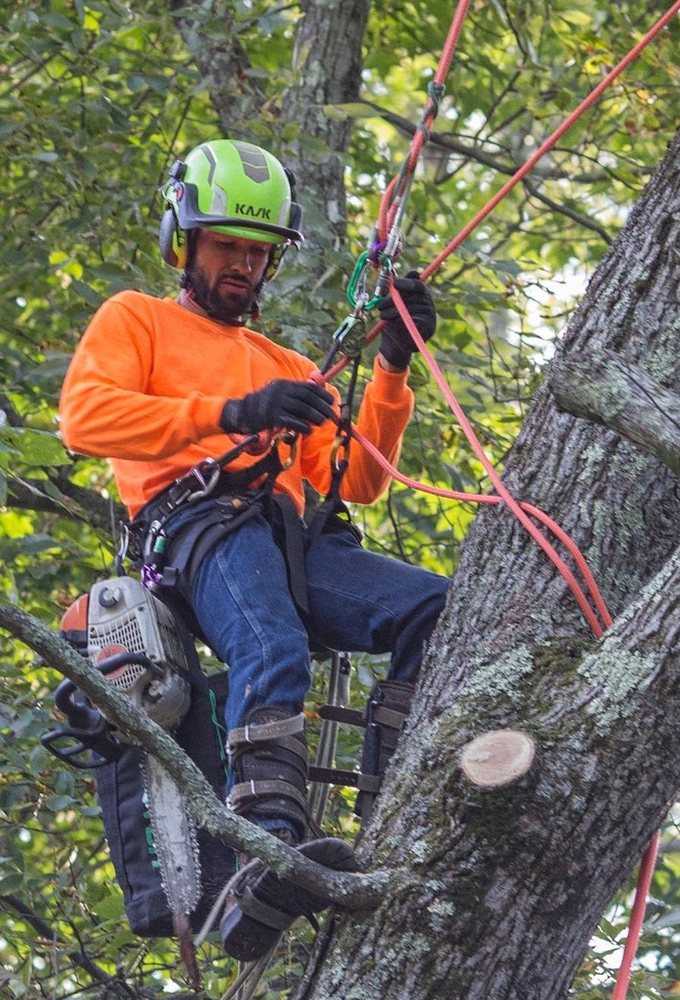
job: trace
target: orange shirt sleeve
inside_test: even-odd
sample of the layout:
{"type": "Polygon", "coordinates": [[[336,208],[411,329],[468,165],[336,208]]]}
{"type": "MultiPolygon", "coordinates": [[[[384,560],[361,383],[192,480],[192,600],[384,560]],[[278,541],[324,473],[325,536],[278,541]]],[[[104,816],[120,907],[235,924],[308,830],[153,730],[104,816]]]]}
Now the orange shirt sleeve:
{"type": "MultiPolygon", "coordinates": [[[[69,450],[111,459],[121,496],[133,513],[157,491],[200,461],[225,453],[230,441],[218,426],[225,399],[241,397],[275,378],[307,379],[315,368],[310,360],[246,328],[227,328],[193,314],[171,300],[161,300],[129,290],[107,300],[96,313],[75,352],[62,389],[60,411],[62,435],[69,450]]],[[[394,464],[398,459],[403,431],[412,413],[413,394],[406,384],[406,373],[387,373],[375,362],[373,379],[366,387],[357,418],[357,428],[394,464]]],[[[337,428],[330,420],[300,439],[292,466],[280,474],[276,488],[289,492],[299,509],[303,510],[303,477],[322,495],[329,490],[331,452],[337,428]]],[[[346,500],[371,504],[386,488],[391,477],[354,441],[341,493],[346,500]]],[[[243,453],[232,466],[240,469],[254,460],[243,453]]],[[[337,401],[337,389],[328,386],[337,401]]]]}
{"type": "Polygon", "coordinates": [[[171,455],[208,434],[216,434],[219,429],[218,422],[225,396],[204,396],[197,390],[183,391],[181,370],[177,370],[177,394],[160,395],[150,392],[149,385],[155,362],[157,332],[152,308],[146,304],[143,296],[130,297],[131,293],[123,293],[106,301],[95,314],[76,350],[63,385],[60,402],[60,422],[62,434],[67,447],[75,452],[114,459],[143,460],[171,455]]]}
{"type": "MultiPolygon", "coordinates": [[[[408,373],[389,373],[382,369],[376,359],[374,364],[372,381],[365,387],[355,426],[394,466],[398,461],[404,431],[412,414],[414,396],[406,381],[408,373]]],[[[390,476],[356,441],[351,444],[349,465],[342,484],[341,492],[343,499],[353,502],[367,504],[374,502],[386,489],[390,481],[390,476]]],[[[326,494],[331,482],[330,460],[331,449],[335,436],[335,427],[328,423],[312,433],[303,443],[302,474],[319,493],[326,494]]]]}

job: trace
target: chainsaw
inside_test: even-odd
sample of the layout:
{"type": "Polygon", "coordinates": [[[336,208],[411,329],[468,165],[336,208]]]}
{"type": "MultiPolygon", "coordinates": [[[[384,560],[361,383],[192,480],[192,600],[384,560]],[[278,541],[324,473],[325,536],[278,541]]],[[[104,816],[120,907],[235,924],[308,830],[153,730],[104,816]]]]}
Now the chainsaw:
{"type": "MultiPolygon", "coordinates": [[[[179,726],[190,705],[191,690],[187,656],[171,612],[137,580],[126,576],[97,583],[67,610],[61,621],[62,634],[104,675],[110,684],[165,730],[172,732],[179,726]]],[[[185,965],[196,986],[198,975],[189,917],[201,898],[201,877],[196,827],[186,809],[182,792],[167,771],[151,754],[143,753],[141,766],[155,852],[160,869],[162,887],[167,899],[185,965]]],[[[99,767],[118,759],[124,741],[102,712],[88,700],[71,680],[64,680],[55,691],[55,705],[66,717],[70,726],[45,735],[42,742],[52,752],[75,767],[99,767]]]]}

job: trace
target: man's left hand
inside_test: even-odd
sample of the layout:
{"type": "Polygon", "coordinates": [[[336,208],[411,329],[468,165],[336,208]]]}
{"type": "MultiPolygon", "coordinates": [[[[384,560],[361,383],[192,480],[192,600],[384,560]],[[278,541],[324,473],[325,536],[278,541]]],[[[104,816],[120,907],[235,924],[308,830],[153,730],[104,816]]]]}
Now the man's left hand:
{"type": "MultiPolygon", "coordinates": [[[[403,371],[408,367],[412,355],[417,348],[391,296],[387,296],[379,301],[378,310],[385,326],[381,334],[380,352],[385,360],[396,369],[403,371]]],[[[405,306],[425,342],[433,336],[436,326],[436,312],[430,291],[426,284],[420,280],[417,271],[410,271],[405,277],[394,279],[394,287],[399,291],[405,306]]]]}

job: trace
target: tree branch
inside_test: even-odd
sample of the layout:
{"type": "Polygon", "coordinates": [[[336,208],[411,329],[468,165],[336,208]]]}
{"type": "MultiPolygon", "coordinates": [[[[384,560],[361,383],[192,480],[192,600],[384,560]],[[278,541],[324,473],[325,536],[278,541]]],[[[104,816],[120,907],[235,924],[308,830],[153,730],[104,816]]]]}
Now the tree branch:
{"type": "MultiPolygon", "coordinates": [[[[428,140],[429,144],[457,154],[467,159],[471,159],[500,173],[510,176],[516,172],[521,163],[506,160],[485,150],[482,145],[476,142],[466,142],[452,135],[436,131],[431,131],[428,140]]],[[[554,167],[538,166],[534,172],[536,176],[552,179],[566,179],[578,183],[593,183],[611,178],[616,173],[611,170],[600,170],[589,173],[576,174],[554,167]]],[[[378,114],[383,120],[392,125],[409,138],[413,136],[416,127],[412,121],[394,112],[388,110],[376,102],[362,98],[361,103],[378,114]]],[[[645,177],[649,172],[648,168],[641,167],[634,171],[645,177]]],[[[573,156],[573,149],[569,151],[573,156]]]]}
{"type": "Polygon", "coordinates": [[[534,183],[526,176],[522,182],[533,198],[539,201],[556,213],[561,214],[575,222],[579,225],[596,233],[608,246],[613,242],[605,227],[583,214],[578,212],[563,203],[558,203],[541,192],[534,183]]]}
{"type": "Polygon", "coordinates": [[[77,685],[105,714],[107,719],[132,742],[140,746],[159,760],[185,793],[187,808],[196,823],[220,840],[261,859],[280,875],[351,910],[357,911],[374,909],[384,899],[389,880],[398,874],[381,871],[365,875],[338,873],[311,861],[270,834],[227,809],[220,801],[203,774],[169,734],[152,721],[129,700],[115,690],[91,664],[44,624],[15,606],[0,603],[0,626],[25,643],[77,685]]]}
{"type": "Polygon", "coordinates": [[[611,350],[596,354],[580,353],[570,357],[558,356],[553,362],[549,378],[549,387],[558,406],[562,410],[610,428],[659,459],[676,474],[680,474],[680,397],[654,379],[643,369],[627,361],[611,350]]]}
{"type": "Polygon", "coordinates": [[[125,507],[121,504],[114,502],[113,508],[110,500],[100,495],[97,491],[76,485],[68,478],[69,468],[62,467],[55,472],[50,470],[47,480],[38,480],[13,476],[9,478],[7,483],[8,493],[7,505],[12,508],[64,515],[68,515],[92,525],[96,529],[110,533],[112,518],[116,521],[127,521],[128,517],[125,507]],[[53,488],[50,493],[46,488],[48,484],[53,488]]]}
{"type": "MultiPolygon", "coordinates": [[[[75,966],[81,968],[91,976],[93,981],[114,991],[116,996],[128,998],[138,996],[137,992],[130,987],[120,979],[117,973],[112,976],[90,959],[84,951],[77,951],[69,948],[64,941],[57,941],[60,951],[68,956],[75,966]]],[[[38,935],[50,942],[54,942],[54,927],[37,914],[24,902],[14,894],[0,895],[0,906],[7,910],[11,910],[20,915],[34,930],[38,935]]]]}

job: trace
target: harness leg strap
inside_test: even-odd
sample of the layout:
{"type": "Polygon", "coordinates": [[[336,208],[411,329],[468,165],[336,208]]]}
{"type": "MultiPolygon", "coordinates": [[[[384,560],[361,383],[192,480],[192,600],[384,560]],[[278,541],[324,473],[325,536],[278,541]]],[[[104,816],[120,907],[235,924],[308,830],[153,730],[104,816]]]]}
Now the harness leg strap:
{"type": "Polygon", "coordinates": [[[235,812],[254,822],[261,820],[280,820],[282,829],[294,828],[293,842],[298,843],[305,838],[308,825],[307,791],[308,755],[304,729],[305,721],[303,714],[293,715],[279,706],[260,706],[248,713],[243,726],[228,732],[228,751],[235,782],[229,794],[229,803],[235,812]]]}
{"type": "MultiPolygon", "coordinates": [[[[396,748],[399,737],[409,712],[415,689],[414,685],[396,681],[385,680],[377,683],[372,692],[366,707],[365,721],[366,725],[361,767],[362,775],[375,775],[381,781],[396,748]]],[[[361,790],[357,796],[354,812],[361,818],[362,825],[367,823],[370,818],[377,792],[372,790],[361,790]]]]}

